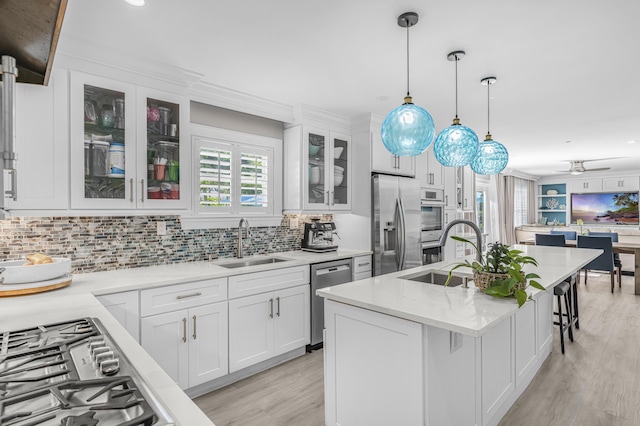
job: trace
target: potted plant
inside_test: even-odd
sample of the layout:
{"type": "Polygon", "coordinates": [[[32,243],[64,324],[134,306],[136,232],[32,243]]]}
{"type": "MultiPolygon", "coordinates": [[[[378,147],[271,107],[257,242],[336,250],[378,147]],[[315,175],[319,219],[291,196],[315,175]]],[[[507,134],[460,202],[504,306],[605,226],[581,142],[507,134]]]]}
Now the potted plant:
{"type": "MultiPolygon", "coordinates": [[[[473,270],[475,286],[487,294],[496,297],[515,297],[520,307],[530,298],[525,291],[528,282],[534,288],[545,290],[543,286],[533,279],[541,277],[534,273],[525,273],[523,269],[524,265],[539,265],[533,257],[524,255],[521,250],[511,249],[507,245],[497,242],[489,245],[489,250],[477,260],[458,263],[449,271],[449,277],[445,285],[447,285],[455,269],[466,267],[473,270]]],[[[479,252],[478,247],[472,242],[464,238],[456,236],[451,236],[452,239],[470,244],[479,252]]]]}

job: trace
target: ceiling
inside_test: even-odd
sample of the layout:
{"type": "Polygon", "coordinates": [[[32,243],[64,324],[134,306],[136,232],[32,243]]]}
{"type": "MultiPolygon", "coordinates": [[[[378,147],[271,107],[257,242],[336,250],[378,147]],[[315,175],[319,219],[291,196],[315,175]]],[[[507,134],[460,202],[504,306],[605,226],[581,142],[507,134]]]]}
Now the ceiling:
{"type": "Polygon", "coordinates": [[[438,131],[450,125],[455,113],[454,63],[446,60],[448,52],[465,49],[467,55],[458,63],[459,113],[462,123],[474,129],[482,141],[487,131],[487,88],[479,83],[484,76],[497,76],[497,83],[491,87],[491,134],[510,150],[509,168],[540,176],[569,169],[569,160],[613,159],[585,163],[585,167],[610,167],[614,171],[637,170],[640,159],[640,59],[636,45],[640,37],[640,3],[636,0],[542,0],[534,2],[518,2],[506,0],[459,0],[455,2],[430,0],[327,0],[321,1],[265,0],[147,0],[147,5],[138,9],[120,0],[77,0],[69,2],[60,37],[59,52],[81,40],[88,49],[115,48],[123,53],[200,73],[203,81],[289,105],[305,104],[350,117],[369,112],[385,115],[401,103],[406,90],[406,30],[397,25],[397,15],[410,10],[421,15],[418,24],[410,30],[410,87],[414,102],[431,112],[438,131]]]}

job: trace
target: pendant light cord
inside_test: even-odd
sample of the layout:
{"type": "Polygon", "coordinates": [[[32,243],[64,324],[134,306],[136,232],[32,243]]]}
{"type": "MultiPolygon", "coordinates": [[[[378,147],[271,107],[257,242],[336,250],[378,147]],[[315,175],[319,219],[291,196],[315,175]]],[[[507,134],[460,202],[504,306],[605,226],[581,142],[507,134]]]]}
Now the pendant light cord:
{"type": "Polygon", "coordinates": [[[491,82],[487,80],[487,130],[487,134],[490,135],[490,90],[491,82]]]}
{"type": "Polygon", "coordinates": [[[459,59],[457,54],[455,54],[455,106],[455,118],[458,119],[458,63],[459,59]]]}
{"type": "Polygon", "coordinates": [[[407,48],[407,96],[410,96],[409,83],[409,29],[411,25],[410,25],[408,21],[407,22],[406,30],[407,44],[406,42],[407,48]]]}

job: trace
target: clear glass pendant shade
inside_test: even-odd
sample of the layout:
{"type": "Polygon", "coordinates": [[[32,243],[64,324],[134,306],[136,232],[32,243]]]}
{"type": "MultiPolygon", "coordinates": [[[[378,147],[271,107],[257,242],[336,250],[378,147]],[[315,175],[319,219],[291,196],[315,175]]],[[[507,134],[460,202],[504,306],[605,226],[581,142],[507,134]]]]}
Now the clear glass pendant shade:
{"type": "Polygon", "coordinates": [[[477,152],[479,143],[476,133],[471,129],[463,125],[459,124],[459,120],[456,117],[454,124],[441,131],[436,138],[434,144],[434,151],[437,161],[444,166],[455,167],[465,166],[470,164],[477,152]]]}
{"type": "Polygon", "coordinates": [[[479,144],[477,153],[471,163],[471,168],[476,174],[487,175],[497,174],[503,171],[506,167],[508,163],[508,151],[502,144],[489,138],[479,144]]]}
{"type": "Polygon", "coordinates": [[[382,125],[381,133],[382,141],[387,150],[394,155],[399,156],[415,156],[419,155],[427,149],[433,141],[435,134],[435,127],[434,122],[429,112],[423,108],[412,103],[406,103],[391,111],[386,117],[382,125]]]}

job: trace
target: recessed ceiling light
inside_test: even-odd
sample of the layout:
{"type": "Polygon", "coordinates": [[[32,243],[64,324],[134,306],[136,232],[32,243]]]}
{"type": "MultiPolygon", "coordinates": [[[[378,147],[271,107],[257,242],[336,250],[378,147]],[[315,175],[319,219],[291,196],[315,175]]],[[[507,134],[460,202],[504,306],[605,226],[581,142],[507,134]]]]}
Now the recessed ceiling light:
{"type": "Polygon", "coordinates": [[[129,4],[135,6],[144,6],[145,4],[145,0],[124,0],[129,4]]]}
{"type": "Polygon", "coordinates": [[[637,140],[631,140],[626,143],[630,144],[634,144],[637,143],[637,140]]]}
{"type": "Polygon", "coordinates": [[[566,140],[568,141],[566,141],[564,142],[568,144],[572,142],[570,140],[566,140]]]}

